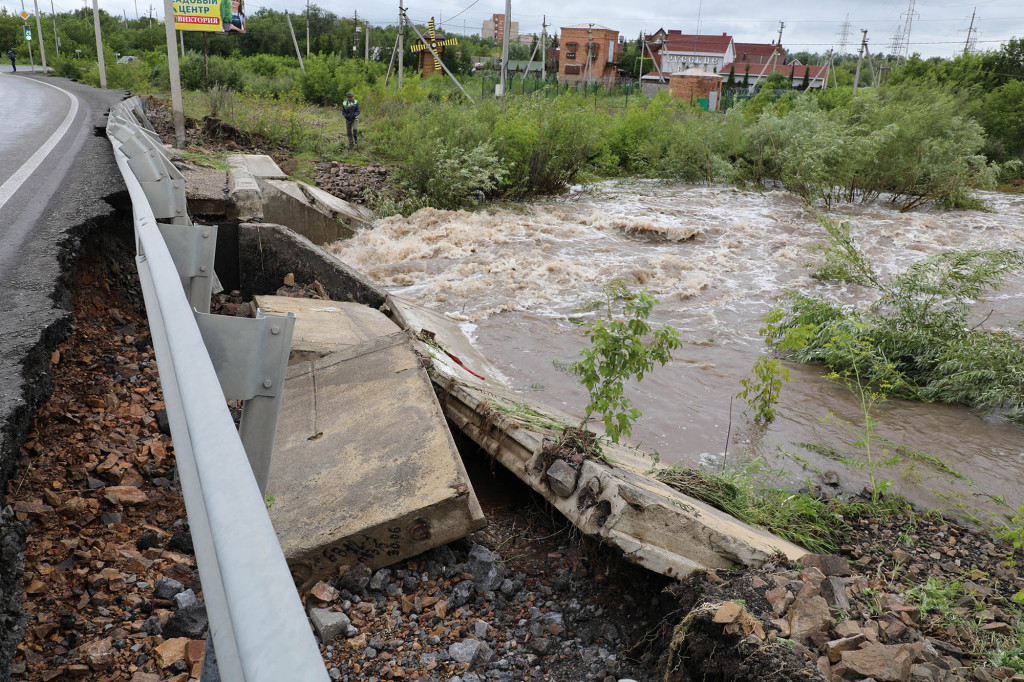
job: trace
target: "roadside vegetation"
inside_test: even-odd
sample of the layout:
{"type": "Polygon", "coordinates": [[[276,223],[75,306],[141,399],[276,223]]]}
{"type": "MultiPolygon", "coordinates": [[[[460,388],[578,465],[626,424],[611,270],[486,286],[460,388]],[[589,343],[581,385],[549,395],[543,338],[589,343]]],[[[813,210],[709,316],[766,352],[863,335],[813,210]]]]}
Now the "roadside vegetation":
{"type": "MultiPolygon", "coordinates": [[[[1024,188],[1024,61],[1024,40],[1012,40],[997,50],[950,60],[913,58],[892,70],[886,87],[851,90],[852,77],[843,65],[836,70],[840,88],[799,93],[778,77],[722,115],[708,114],[661,94],[652,100],[636,94],[565,90],[549,82],[513,87],[505,106],[493,100],[493,43],[460,36],[460,47],[447,50],[445,60],[477,102],[471,105],[449,80],[439,75],[424,81],[410,70],[402,90],[384,80],[395,39],[395,27],[373,28],[370,62],[363,61],[355,22],[312,7],[311,53],[301,71],[281,13],[262,9],[250,15],[246,36],[211,36],[205,46],[199,34],[188,34],[181,69],[191,117],[213,116],[279,148],[284,154],[321,160],[376,161],[395,169],[395,190],[367,201],[381,212],[411,212],[423,206],[466,209],[485,201],[511,201],[563,191],[573,184],[596,179],[639,176],[697,182],[785,188],[812,204],[828,207],[840,202],[886,200],[904,211],[920,207],[985,208],[976,188],[1024,188]],[[337,106],[349,90],[356,92],[364,110],[362,149],[347,155],[337,106]]],[[[162,25],[103,14],[108,83],[138,93],[164,93],[168,88],[162,25]],[[117,64],[117,54],[138,57],[129,63],[117,64]]],[[[98,85],[90,14],[81,10],[57,16],[63,47],[60,58],[49,52],[56,73],[98,85]]],[[[0,37],[16,30],[21,18],[0,14],[0,37]]],[[[413,52],[407,50],[406,65],[415,63],[413,52]]],[[[807,63],[815,55],[798,55],[807,63]]]]}

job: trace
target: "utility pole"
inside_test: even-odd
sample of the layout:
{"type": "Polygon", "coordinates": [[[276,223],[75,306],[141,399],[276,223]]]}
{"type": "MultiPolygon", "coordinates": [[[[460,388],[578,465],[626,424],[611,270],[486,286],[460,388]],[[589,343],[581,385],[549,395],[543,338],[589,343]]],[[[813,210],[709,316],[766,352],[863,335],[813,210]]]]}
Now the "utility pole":
{"type": "Polygon", "coordinates": [[[358,35],[360,31],[358,19],[358,11],[354,10],[353,37],[352,52],[357,53],[358,35]]]}
{"type": "Polygon", "coordinates": [[[592,39],[593,25],[591,22],[588,27],[587,63],[587,69],[584,81],[585,85],[591,84],[593,77],[592,64],[593,60],[592,49],[593,44],[592,39]]]}
{"type": "MultiPolygon", "coordinates": [[[[30,57],[30,62],[33,74],[35,71],[34,59],[32,47],[31,40],[27,40],[30,57]]],[[[24,21],[24,31],[26,35],[30,32],[29,24],[28,24],[27,17],[24,21]]],[[[24,0],[22,0],[22,9],[25,13],[25,7],[24,0]]]]}
{"type": "MultiPolygon", "coordinates": [[[[98,4],[98,0],[93,0],[94,27],[98,58],[98,63],[101,89],[107,89],[106,80],[105,65],[98,4]]],[[[173,9],[168,16],[174,17],[173,9]]],[[[170,2],[170,0],[165,0],[165,4],[170,2]]]]}
{"type": "Polygon", "coordinates": [[[862,41],[858,53],[858,58],[853,85],[853,95],[857,91],[862,62],[865,50],[867,47],[867,30],[862,28],[862,41]]]}
{"type": "Polygon", "coordinates": [[[364,29],[365,33],[364,38],[364,62],[368,64],[369,60],[369,55],[370,37],[371,27],[369,22],[365,21],[364,29]]]}
{"type": "Polygon", "coordinates": [[[829,75],[831,74],[834,82],[835,82],[834,69],[834,51],[830,48],[828,55],[828,64],[827,69],[823,77],[822,91],[827,89],[829,75]]]}
{"type": "Polygon", "coordinates": [[[138,10],[137,0],[134,0],[134,5],[136,13],[136,19],[139,20],[140,16],[138,10]]]}
{"type": "Polygon", "coordinates": [[[387,87],[392,73],[395,60],[396,54],[398,47],[398,37],[396,34],[396,41],[390,58],[385,80],[385,87],[387,87]]]}
{"type": "Polygon", "coordinates": [[[59,36],[58,35],[53,0],[51,0],[51,16],[53,23],[53,27],[55,39],[55,45],[56,55],[59,59],[60,54],[59,50],[60,44],[59,36]]]}
{"type": "Polygon", "coordinates": [[[398,54],[398,87],[401,92],[403,87],[404,67],[404,13],[403,0],[399,0],[399,15],[398,38],[397,46],[398,54]]]}
{"type": "Polygon", "coordinates": [[[39,41],[43,71],[45,75],[47,72],[47,67],[45,49],[42,30],[38,4],[38,0],[34,0],[34,6],[35,10],[37,34],[39,37],[39,41]]]}
{"type": "Polygon", "coordinates": [[[541,40],[542,62],[542,82],[546,82],[547,49],[546,48],[546,15],[543,15],[541,40]]]}
{"type": "Polygon", "coordinates": [[[506,93],[510,35],[511,21],[511,0],[505,0],[505,14],[503,24],[502,58],[500,76],[500,96],[504,99],[506,93]]]}
{"type": "Polygon", "coordinates": [[[974,41],[972,39],[973,34],[975,31],[973,27],[976,13],[976,6],[972,12],[971,21],[967,33],[963,54],[965,56],[970,53],[973,48],[974,41]]]}
{"type": "Polygon", "coordinates": [[[128,26],[128,22],[126,12],[127,11],[123,9],[123,13],[124,23],[125,28],[129,27],[128,26]]]}
{"type": "Polygon", "coordinates": [[[175,14],[173,6],[173,0],[164,0],[166,46],[168,55],[169,77],[171,88],[173,119],[175,134],[175,147],[181,149],[185,148],[185,122],[183,108],[183,103],[180,80],[180,70],[175,37],[175,14]]]}
{"type": "Polygon", "coordinates": [[[774,62],[777,54],[780,54],[781,50],[781,39],[785,25],[783,21],[779,21],[780,24],[777,42],[768,60],[762,68],[753,85],[756,86],[760,81],[769,67],[772,67],[774,74],[774,62]]]}
{"type": "Polygon", "coordinates": [[[185,56],[184,35],[184,31],[178,31],[179,39],[180,37],[181,57],[184,58],[185,56]]]}
{"type": "MultiPolygon", "coordinates": [[[[302,72],[305,73],[302,55],[298,45],[293,26],[291,21],[289,12],[285,9],[285,14],[289,29],[300,65],[302,72]]],[[[164,0],[169,1],[171,0],[164,0]]]]}

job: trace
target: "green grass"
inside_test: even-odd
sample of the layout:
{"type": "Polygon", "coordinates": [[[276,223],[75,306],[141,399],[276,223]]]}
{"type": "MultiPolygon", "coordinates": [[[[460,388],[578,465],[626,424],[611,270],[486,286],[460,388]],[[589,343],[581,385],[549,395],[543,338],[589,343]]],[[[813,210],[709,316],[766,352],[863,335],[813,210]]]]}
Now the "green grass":
{"type": "Polygon", "coordinates": [[[535,409],[529,405],[521,402],[510,405],[493,400],[487,400],[488,405],[496,412],[504,416],[521,427],[537,431],[545,431],[560,432],[569,425],[535,409]]]}
{"type": "Polygon", "coordinates": [[[201,147],[191,147],[182,151],[185,159],[198,166],[203,167],[226,171],[231,169],[231,166],[221,160],[219,156],[212,152],[201,147]]]}
{"type": "Polygon", "coordinates": [[[836,551],[850,530],[843,518],[827,503],[810,495],[773,488],[757,488],[746,474],[740,473],[730,476],[703,471],[673,467],[653,472],[653,477],[678,491],[702,501],[743,521],[762,528],[815,552],[830,553],[836,551]]]}

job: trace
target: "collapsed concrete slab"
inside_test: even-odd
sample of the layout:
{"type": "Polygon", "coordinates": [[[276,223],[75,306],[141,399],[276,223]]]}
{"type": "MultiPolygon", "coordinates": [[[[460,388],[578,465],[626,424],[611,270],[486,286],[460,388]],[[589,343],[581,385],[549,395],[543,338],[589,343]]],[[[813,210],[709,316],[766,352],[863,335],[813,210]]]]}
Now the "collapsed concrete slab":
{"type": "Polygon", "coordinates": [[[778,552],[795,561],[807,553],[801,547],[746,524],[698,500],[688,497],[644,474],[654,465],[637,450],[602,442],[601,446],[608,462],[581,456],[578,461],[552,460],[543,453],[545,443],[551,443],[565,426],[578,425],[579,419],[538,404],[506,390],[461,382],[437,372],[435,377],[445,415],[461,431],[533,489],[540,493],[581,531],[618,548],[628,560],[670,577],[681,577],[698,570],[728,568],[736,565],[758,566],[778,552]]]}
{"type": "Polygon", "coordinates": [[[226,189],[228,172],[224,170],[200,167],[192,164],[182,163],[176,165],[185,177],[186,199],[190,214],[208,219],[217,219],[226,217],[228,202],[226,189]]]}
{"type": "Polygon", "coordinates": [[[292,311],[296,316],[291,348],[290,364],[300,361],[317,359],[330,353],[345,350],[375,338],[394,334],[400,330],[394,322],[377,310],[358,303],[275,296],[254,296],[256,307],[267,313],[287,314],[292,311]]]}
{"type": "Polygon", "coordinates": [[[376,569],[454,540],[482,527],[486,523],[430,382],[406,332],[397,331],[313,361],[297,363],[289,369],[267,491],[273,502],[269,512],[297,584],[308,587],[318,579],[336,575],[340,567],[361,562],[376,569]]]}
{"type": "Polygon", "coordinates": [[[257,179],[262,193],[262,208],[264,219],[269,222],[283,224],[317,244],[322,245],[352,237],[357,230],[369,228],[373,217],[367,210],[349,203],[308,184],[289,180],[257,179]]]}
{"type": "Polygon", "coordinates": [[[506,380],[488,358],[479,351],[466,336],[457,322],[437,312],[416,304],[408,299],[388,293],[386,306],[392,313],[395,321],[399,326],[412,332],[420,339],[420,350],[431,357],[433,362],[444,367],[446,374],[461,381],[490,386],[507,387],[506,380]]]}
{"type": "Polygon", "coordinates": [[[276,291],[286,274],[293,273],[297,281],[305,283],[319,281],[331,299],[338,301],[353,301],[377,308],[385,304],[386,292],[375,283],[328,252],[286,227],[268,223],[249,223],[238,226],[238,249],[240,290],[246,295],[276,291]]]}

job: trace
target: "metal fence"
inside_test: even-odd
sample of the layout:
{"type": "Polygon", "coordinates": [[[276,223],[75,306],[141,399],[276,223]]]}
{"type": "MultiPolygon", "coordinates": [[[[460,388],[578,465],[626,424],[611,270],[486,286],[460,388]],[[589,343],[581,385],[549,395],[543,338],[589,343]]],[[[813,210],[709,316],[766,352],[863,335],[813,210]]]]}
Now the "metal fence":
{"type": "Polygon", "coordinates": [[[209,314],[216,227],[193,225],[187,216],[183,176],[170,162],[137,97],[118,104],[110,113],[106,130],[133,204],[138,268],[172,435],[175,454],[210,623],[207,661],[216,660],[219,671],[204,665],[203,678],[251,682],[290,680],[328,681],[329,677],[267,512],[263,493],[277,419],[294,317],[222,318],[209,314]],[[240,434],[227,407],[226,398],[247,400],[240,434]]]}

